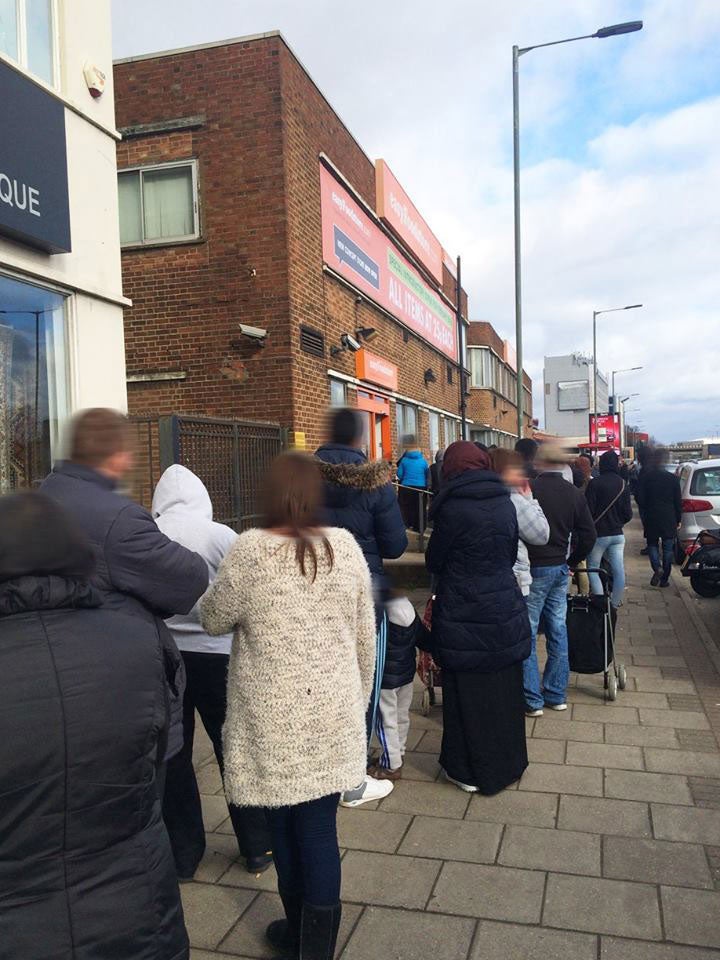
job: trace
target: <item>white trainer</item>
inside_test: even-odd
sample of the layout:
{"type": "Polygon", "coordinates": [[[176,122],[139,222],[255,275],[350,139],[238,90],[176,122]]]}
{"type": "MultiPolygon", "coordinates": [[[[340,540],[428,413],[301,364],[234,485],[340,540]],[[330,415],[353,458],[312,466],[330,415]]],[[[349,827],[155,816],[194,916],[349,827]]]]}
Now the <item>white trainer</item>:
{"type": "Polygon", "coordinates": [[[387,780],[377,780],[367,775],[365,779],[358,787],[346,792],[341,796],[340,805],[348,808],[360,806],[362,804],[382,799],[390,794],[394,788],[394,782],[387,780]]]}
{"type": "Polygon", "coordinates": [[[553,704],[547,704],[546,702],[545,706],[554,711],[560,712],[565,711],[568,709],[567,703],[553,704]]]}
{"type": "Polygon", "coordinates": [[[479,788],[476,786],[466,784],[452,777],[443,769],[443,773],[447,781],[451,783],[463,791],[469,793],[477,793],[479,788]]]}
{"type": "Polygon", "coordinates": [[[535,718],[543,716],[543,709],[539,708],[537,709],[526,709],[525,716],[529,718],[535,718]]]}

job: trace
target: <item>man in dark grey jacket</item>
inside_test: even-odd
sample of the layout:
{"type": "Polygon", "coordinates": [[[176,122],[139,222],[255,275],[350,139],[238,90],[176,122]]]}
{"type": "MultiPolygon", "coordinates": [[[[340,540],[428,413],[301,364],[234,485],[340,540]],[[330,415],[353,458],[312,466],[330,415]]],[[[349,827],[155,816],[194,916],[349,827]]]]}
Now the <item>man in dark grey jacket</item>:
{"type": "Polygon", "coordinates": [[[64,506],[77,520],[94,548],[97,564],[93,582],[102,594],[105,607],[155,622],[163,645],[170,703],[171,727],[164,759],[168,759],[182,748],[182,706],[184,686],[184,671],[180,654],[163,620],[173,615],[188,613],[207,588],[209,571],[203,558],[167,538],[158,528],[149,512],[132,500],[117,493],[117,486],[133,466],[133,452],[127,419],[112,409],[92,408],[78,415],[71,426],[69,460],[57,463],[41,486],[41,491],[64,506]]]}

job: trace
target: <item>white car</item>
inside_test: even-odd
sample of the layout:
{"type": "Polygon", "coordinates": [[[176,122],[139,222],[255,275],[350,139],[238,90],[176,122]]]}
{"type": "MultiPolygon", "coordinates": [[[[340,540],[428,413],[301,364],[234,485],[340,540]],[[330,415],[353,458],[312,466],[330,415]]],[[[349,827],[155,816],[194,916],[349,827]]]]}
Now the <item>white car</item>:
{"type": "Polygon", "coordinates": [[[677,545],[678,563],[682,560],[702,529],[720,530],[720,459],[709,459],[698,461],[689,461],[681,464],[678,474],[681,487],[682,503],[682,518],[677,545]]]}

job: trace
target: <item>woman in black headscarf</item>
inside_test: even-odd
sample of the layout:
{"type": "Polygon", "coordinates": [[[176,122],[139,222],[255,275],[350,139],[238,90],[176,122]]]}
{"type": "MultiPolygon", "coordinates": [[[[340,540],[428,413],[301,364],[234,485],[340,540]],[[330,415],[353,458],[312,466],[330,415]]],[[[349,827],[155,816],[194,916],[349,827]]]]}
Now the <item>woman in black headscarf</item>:
{"type": "Polygon", "coordinates": [[[525,603],[513,572],[518,543],[517,516],[506,486],[491,469],[490,456],[469,441],[451,443],[443,459],[443,485],[431,508],[432,533],[427,554],[427,569],[435,576],[437,585],[432,625],[434,655],[443,671],[443,738],[440,762],[449,780],[465,791],[493,795],[519,779],[527,766],[522,665],[530,652],[530,628],[525,603]]]}

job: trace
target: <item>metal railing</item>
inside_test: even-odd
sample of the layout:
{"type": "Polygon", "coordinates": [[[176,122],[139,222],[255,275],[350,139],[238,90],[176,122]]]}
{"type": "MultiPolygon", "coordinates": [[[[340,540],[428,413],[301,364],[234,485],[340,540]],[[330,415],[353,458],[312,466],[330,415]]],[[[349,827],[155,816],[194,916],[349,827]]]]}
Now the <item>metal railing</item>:
{"type": "Polygon", "coordinates": [[[397,492],[401,511],[407,527],[418,534],[418,540],[419,552],[424,553],[428,527],[428,515],[432,499],[434,495],[430,489],[407,486],[395,481],[394,485],[397,492]]]}

